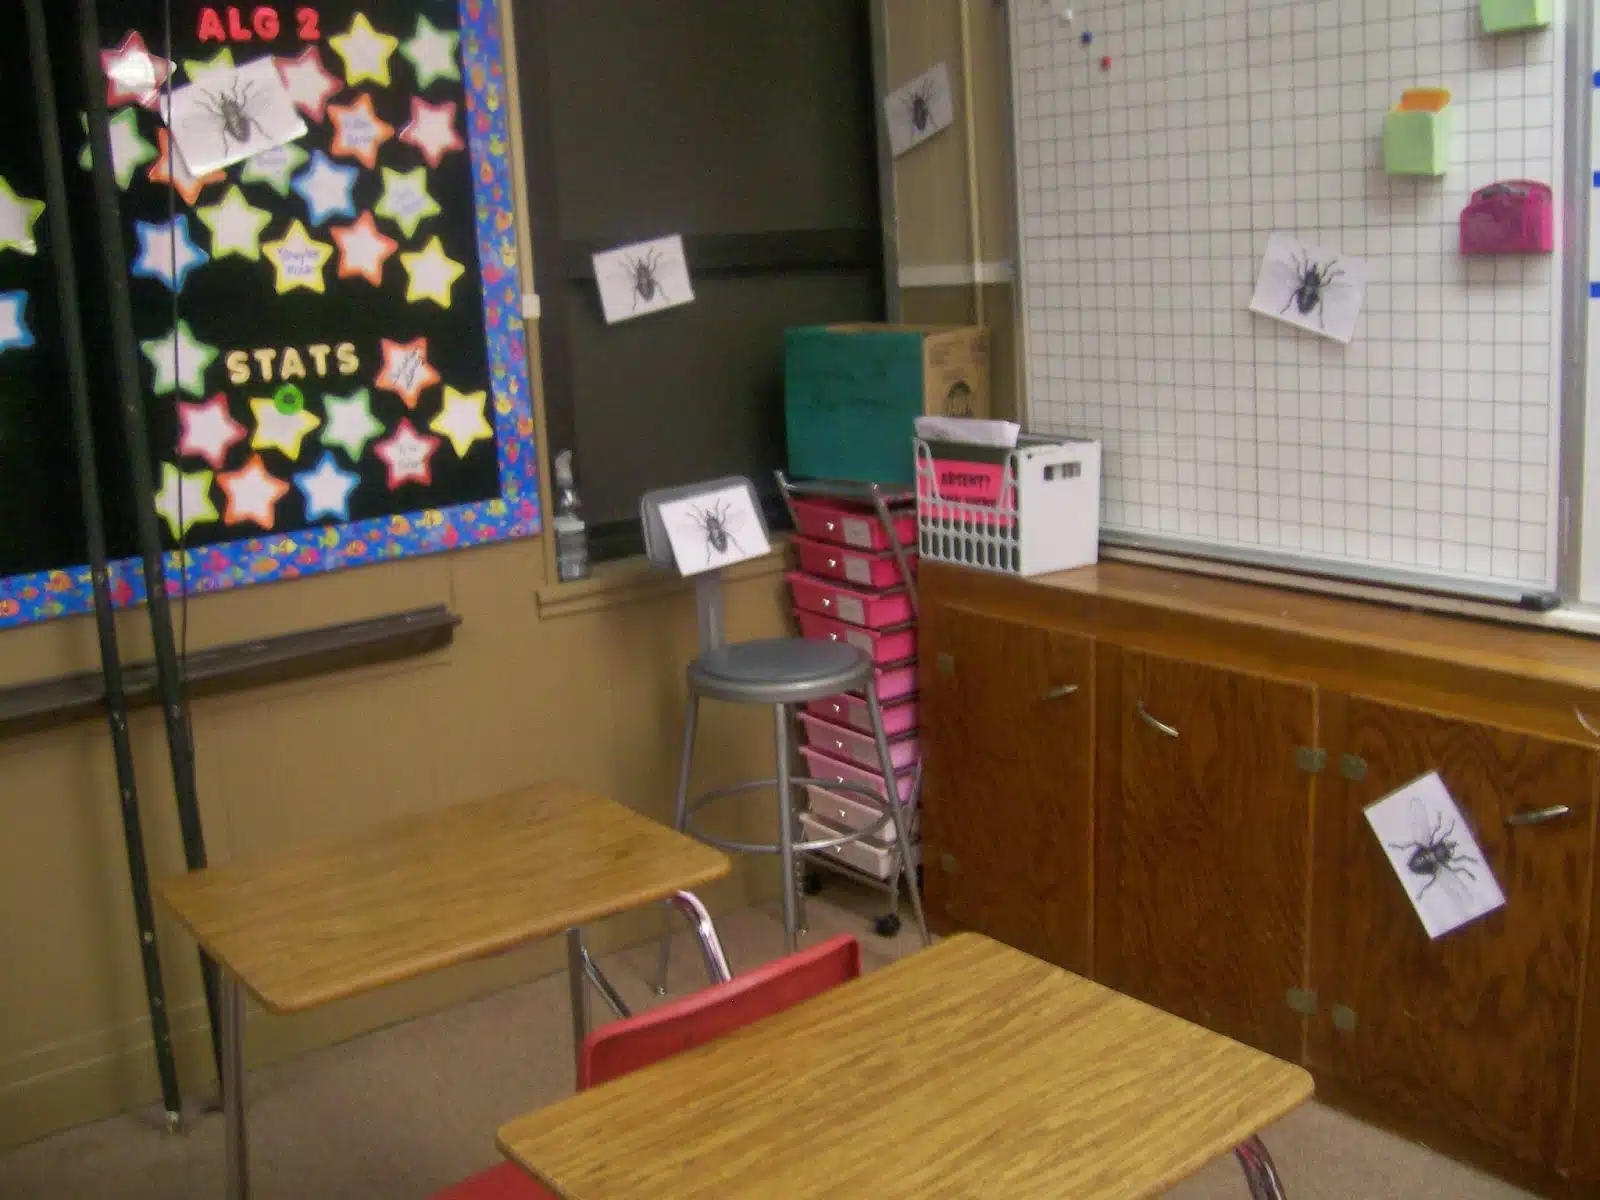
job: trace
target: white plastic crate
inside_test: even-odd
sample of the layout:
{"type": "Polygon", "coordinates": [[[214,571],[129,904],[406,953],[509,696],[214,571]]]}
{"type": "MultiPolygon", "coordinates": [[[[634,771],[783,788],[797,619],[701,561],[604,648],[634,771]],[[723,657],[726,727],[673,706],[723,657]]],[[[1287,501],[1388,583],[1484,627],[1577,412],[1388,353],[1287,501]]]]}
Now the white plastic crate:
{"type": "Polygon", "coordinates": [[[919,552],[924,559],[1027,577],[1097,563],[1102,448],[1097,441],[1023,436],[1012,451],[915,439],[919,552]]]}

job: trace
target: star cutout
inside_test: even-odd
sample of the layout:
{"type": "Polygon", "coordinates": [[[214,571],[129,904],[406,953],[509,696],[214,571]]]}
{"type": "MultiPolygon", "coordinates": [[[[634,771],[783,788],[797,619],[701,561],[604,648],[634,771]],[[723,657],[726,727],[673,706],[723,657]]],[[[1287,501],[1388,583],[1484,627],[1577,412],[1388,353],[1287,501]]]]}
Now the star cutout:
{"type": "Polygon", "coordinates": [[[378,33],[364,14],[357,13],[348,32],[330,38],[328,42],[344,61],[346,81],[352,85],[363,80],[369,80],[388,87],[391,82],[389,65],[391,57],[399,43],[398,39],[390,35],[378,33]]]}
{"type": "Polygon", "coordinates": [[[162,88],[174,71],[176,65],[150,52],[141,34],[136,31],[128,33],[117,49],[100,52],[101,67],[107,81],[107,106],[113,108],[134,101],[147,108],[154,108],[162,88]]]}
{"type": "Polygon", "coordinates": [[[376,387],[394,392],[408,408],[415,408],[423,391],[439,382],[441,377],[428,360],[428,342],[426,337],[420,337],[411,342],[403,344],[386,339],[381,340],[383,366],[376,381],[376,387]]]}
{"type": "Polygon", "coordinates": [[[352,462],[359,461],[368,443],[385,429],[372,413],[368,388],[363,388],[345,397],[328,395],[324,399],[326,422],[319,437],[323,444],[341,449],[352,462]]]}
{"type": "Polygon", "coordinates": [[[35,255],[38,250],[33,230],[46,208],[43,202],[19,196],[6,178],[0,177],[0,251],[15,249],[26,255],[35,255]]]}
{"type": "Polygon", "coordinates": [[[447,309],[451,307],[453,285],[465,271],[464,266],[445,255],[440,238],[435,234],[421,251],[400,254],[401,263],[409,276],[406,297],[408,303],[428,299],[447,309]]]}
{"type": "Polygon", "coordinates": [[[407,482],[417,482],[427,486],[431,485],[431,460],[441,441],[437,437],[418,433],[407,418],[402,418],[392,435],[375,445],[375,453],[388,467],[388,487],[392,492],[407,482]]]}
{"type": "Polygon", "coordinates": [[[334,126],[334,135],[330,149],[333,155],[357,160],[369,169],[376,168],[379,148],[394,135],[393,127],[379,118],[374,110],[371,95],[364,93],[349,105],[330,105],[327,110],[334,126]]]}
{"type": "Polygon", "coordinates": [[[333,454],[326,450],[314,470],[294,475],[294,484],[302,493],[305,503],[305,520],[312,521],[330,517],[346,523],[349,519],[349,497],[359,482],[358,474],[340,468],[333,454]]]}
{"type": "Polygon", "coordinates": [[[171,463],[162,463],[162,486],[154,498],[156,511],[166,522],[175,542],[182,541],[190,529],[199,524],[217,520],[218,515],[210,497],[213,475],[210,470],[191,473],[182,472],[171,463]]]}
{"type": "Polygon", "coordinates": [[[256,429],[251,441],[252,447],[258,449],[276,448],[292,460],[300,458],[303,440],[307,434],[321,424],[318,418],[304,408],[282,409],[272,398],[254,398],[248,401],[256,422],[256,429]]]}
{"type": "Polygon", "coordinates": [[[34,345],[35,338],[26,321],[26,309],[28,301],[28,292],[20,290],[0,292],[0,353],[13,349],[25,349],[34,345]]]}
{"type": "MultiPolygon", "coordinates": [[[[122,109],[111,116],[109,124],[114,176],[120,190],[128,190],[138,169],[156,158],[156,150],[139,132],[137,113],[130,109],[122,109]]],[[[86,170],[92,169],[92,142],[86,141],[77,161],[86,170]]],[[[81,125],[87,138],[88,134],[88,119],[86,114],[80,114],[81,125]]]]}
{"type": "Polygon", "coordinates": [[[187,215],[178,215],[170,221],[158,223],[133,222],[138,243],[138,252],[130,267],[131,275],[157,280],[175,293],[181,292],[190,273],[210,261],[210,256],[194,243],[190,234],[187,215]]]}
{"type": "Polygon", "coordinates": [[[226,505],[222,520],[229,525],[252,523],[270,531],[276,525],[276,505],[289,490],[289,485],[268,472],[260,456],[256,453],[238,470],[217,475],[217,482],[226,496],[226,505]]]}
{"type": "Polygon", "coordinates": [[[337,164],[319,149],[312,152],[310,166],[294,179],[293,187],[306,204],[312,225],[321,225],[335,217],[354,217],[356,212],[353,201],[353,190],[359,174],[358,168],[337,164]]]}
{"type": "Polygon", "coordinates": [[[197,215],[211,233],[211,255],[218,259],[231,256],[241,257],[251,261],[261,261],[260,238],[272,219],[270,212],[251,206],[239,185],[232,185],[219,203],[197,209],[197,215]]]}
{"type": "Polygon", "coordinates": [[[465,144],[456,126],[457,105],[453,102],[431,104],[418,97],[412,97],[410,120],[399,135],[401,141],[418,149],[430,168],[437,169],[446,154],[465,149],[465,144]]]}
{"type": "Polygon", "coordinates": [[[308,117],[316,121],[324,120],[326,102],[343,87],[342,82],[326,70],[318,46],[308,46],[295,58],[280,57],[277,61],[279,72],[296,107],[308,117]]]}
{"type": "Polygon", "coordinates": [[[156,160],[147,173],[150,182],[171,185],[189,206],[193,206],[206,186],[224,179],[226,173],[218,169],[198,178],[191,173],[180,152],[175,153],[168,129],[161,127],[157,133],[159,152],[156,160]]]}
{"type": "Polygon", "coordinates": [[[448,439],[459,457],[464,458],[476,441],[494,437],[494,431],[485,417],[487,393],[483,391],[464,394],[446,385],[441,410],[428,425],[430,429],[448,439]]]}
{"type": "Polygon", "coordinates": [[[245,183],[259,182],[270,186],[278,195],[287,197],[291,188],[291,177],[308,158],[307,153],[297,145],[286,143],[253,156],[242,164],[241,181],[245,183]]]}
{"type": "Polygon", "coordinates": [[[263,244],[262,251],[277,273],[275,286],[280,295],[295,289],[302,289],[320,293],[325,292],[324,268],[333,251],[332,247],[311,238],[302,222],[296,220],[281,240],[263,244]]]}
{"type": "Polygon", "coordinates": [[[339,249],[340,259],[338,270],[339,278],[362,278],[375,286],[381,286],[384,266],[389,258],[398,248],[398,243],[379,230],[370,211],[365,211],[353,225],[330,228],[329,232],[339,249]]]}
{"type": "Polygon", "coordinates": [[[412,65],[419,89],[425,89],[435,80],[461,78],[457,54],[460,33],[438,29],[426,17],[419,15],[414,34],[401,46],[401,53],[412,65]]]}
{"type": "Polygon", "coordinates": [[[209,60],[187,59],[183,60],[183,69],[191,83],[203,83],[208,76],[223,70],[234,70],[236,66],[231,47],[225,47],[209,60]]]}
{"type": "Polygon", "coordinates": [[[179,390],[197,397],[205,395],[204,374],[219,353],[215,348],[196,339],[188,323],[180,318],[173,331],[164,337],[141,342],[141,351],[152,366],[155,378],[152,389],[155,394],[164,395],[179,390]]]}
{"type": "Polygon", "coordinates": [[[395,223],[408,239],[412,237],[423,220],[440,213],[440,207],[428,191],[426,167],[419,167],[412,171],[403,173],[387,168],[382,169],[383,191],[374,212],[395,223]]]}
{"type": "Polygon", "coordinates": [[[215,470],[220,470],[233,446],[246,437],[248,431],[231,416],[225,395],[218,393],[203,403],[179,401],[176,406],[180,424],[180,433],[177,449],[179,456],[194,456],[202,458],[215,470]]]}

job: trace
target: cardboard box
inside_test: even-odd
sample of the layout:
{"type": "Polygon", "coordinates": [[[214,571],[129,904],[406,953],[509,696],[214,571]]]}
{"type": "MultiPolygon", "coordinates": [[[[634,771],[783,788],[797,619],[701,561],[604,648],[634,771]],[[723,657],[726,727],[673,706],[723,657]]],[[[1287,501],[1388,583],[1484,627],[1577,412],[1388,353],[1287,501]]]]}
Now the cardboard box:
{"type": "Polygon", "coordinates": [[[914,480],[913,442],[915,417],[922,415],[990,417],[992,404],[988,330],[971,326],[905,326],[881,324],[845,324],[791,328],[786,333],[785,397],[789,472],[797,477],[844,480],[909,486],[914,480]]]}

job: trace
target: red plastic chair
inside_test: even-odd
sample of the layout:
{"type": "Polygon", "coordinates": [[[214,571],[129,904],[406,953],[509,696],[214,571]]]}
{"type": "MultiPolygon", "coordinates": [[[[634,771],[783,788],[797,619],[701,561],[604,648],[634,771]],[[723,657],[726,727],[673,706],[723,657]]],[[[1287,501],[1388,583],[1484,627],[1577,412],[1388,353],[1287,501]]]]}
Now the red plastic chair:
{"type": "MultiPolygon", "coordinates": [[[[707,1042],[800,1003],[861,975],[861,949],[853,935],[839,935],[807,950],[792,954],[732,979],[638,1015],[594,1030],[584,1041],[579,1070],[579,1088],[595,1086],[707,1042]]],[[[434,1196],[432,1200],[559,1200],[516,1164],[507,1162],[472,1176],[434,1196]]]]}

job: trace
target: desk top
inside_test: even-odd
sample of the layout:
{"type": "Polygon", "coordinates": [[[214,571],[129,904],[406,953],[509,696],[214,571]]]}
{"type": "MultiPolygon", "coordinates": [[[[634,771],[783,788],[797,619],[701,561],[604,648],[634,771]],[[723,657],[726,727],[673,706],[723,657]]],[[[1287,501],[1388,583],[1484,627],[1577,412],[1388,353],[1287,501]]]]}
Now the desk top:
{"type": "Polygon", "coordinates": [[[502,1151],[570,1200],[616,1200],[647,1195],[666,1200],[867,1196],[882,1200],[1004,1196],[1011,1200],[1125,1200],[1158,1194],[1302,1103],[1314,1090],[1307,1072],[985,938],[962,934],[744,1030],[511,1122],[498,1132],[502,1151]]]}
{"type": "Polygon", "coordinates": [[[296,1012],[500,951],[704,884],[730,873],[727,857],[616,803],[569,784],[550,782],[517,792],[387,822],[373,828],[161,881],[157,893],[205,949],[229,969],[270,1011],[296,1012]]]}

